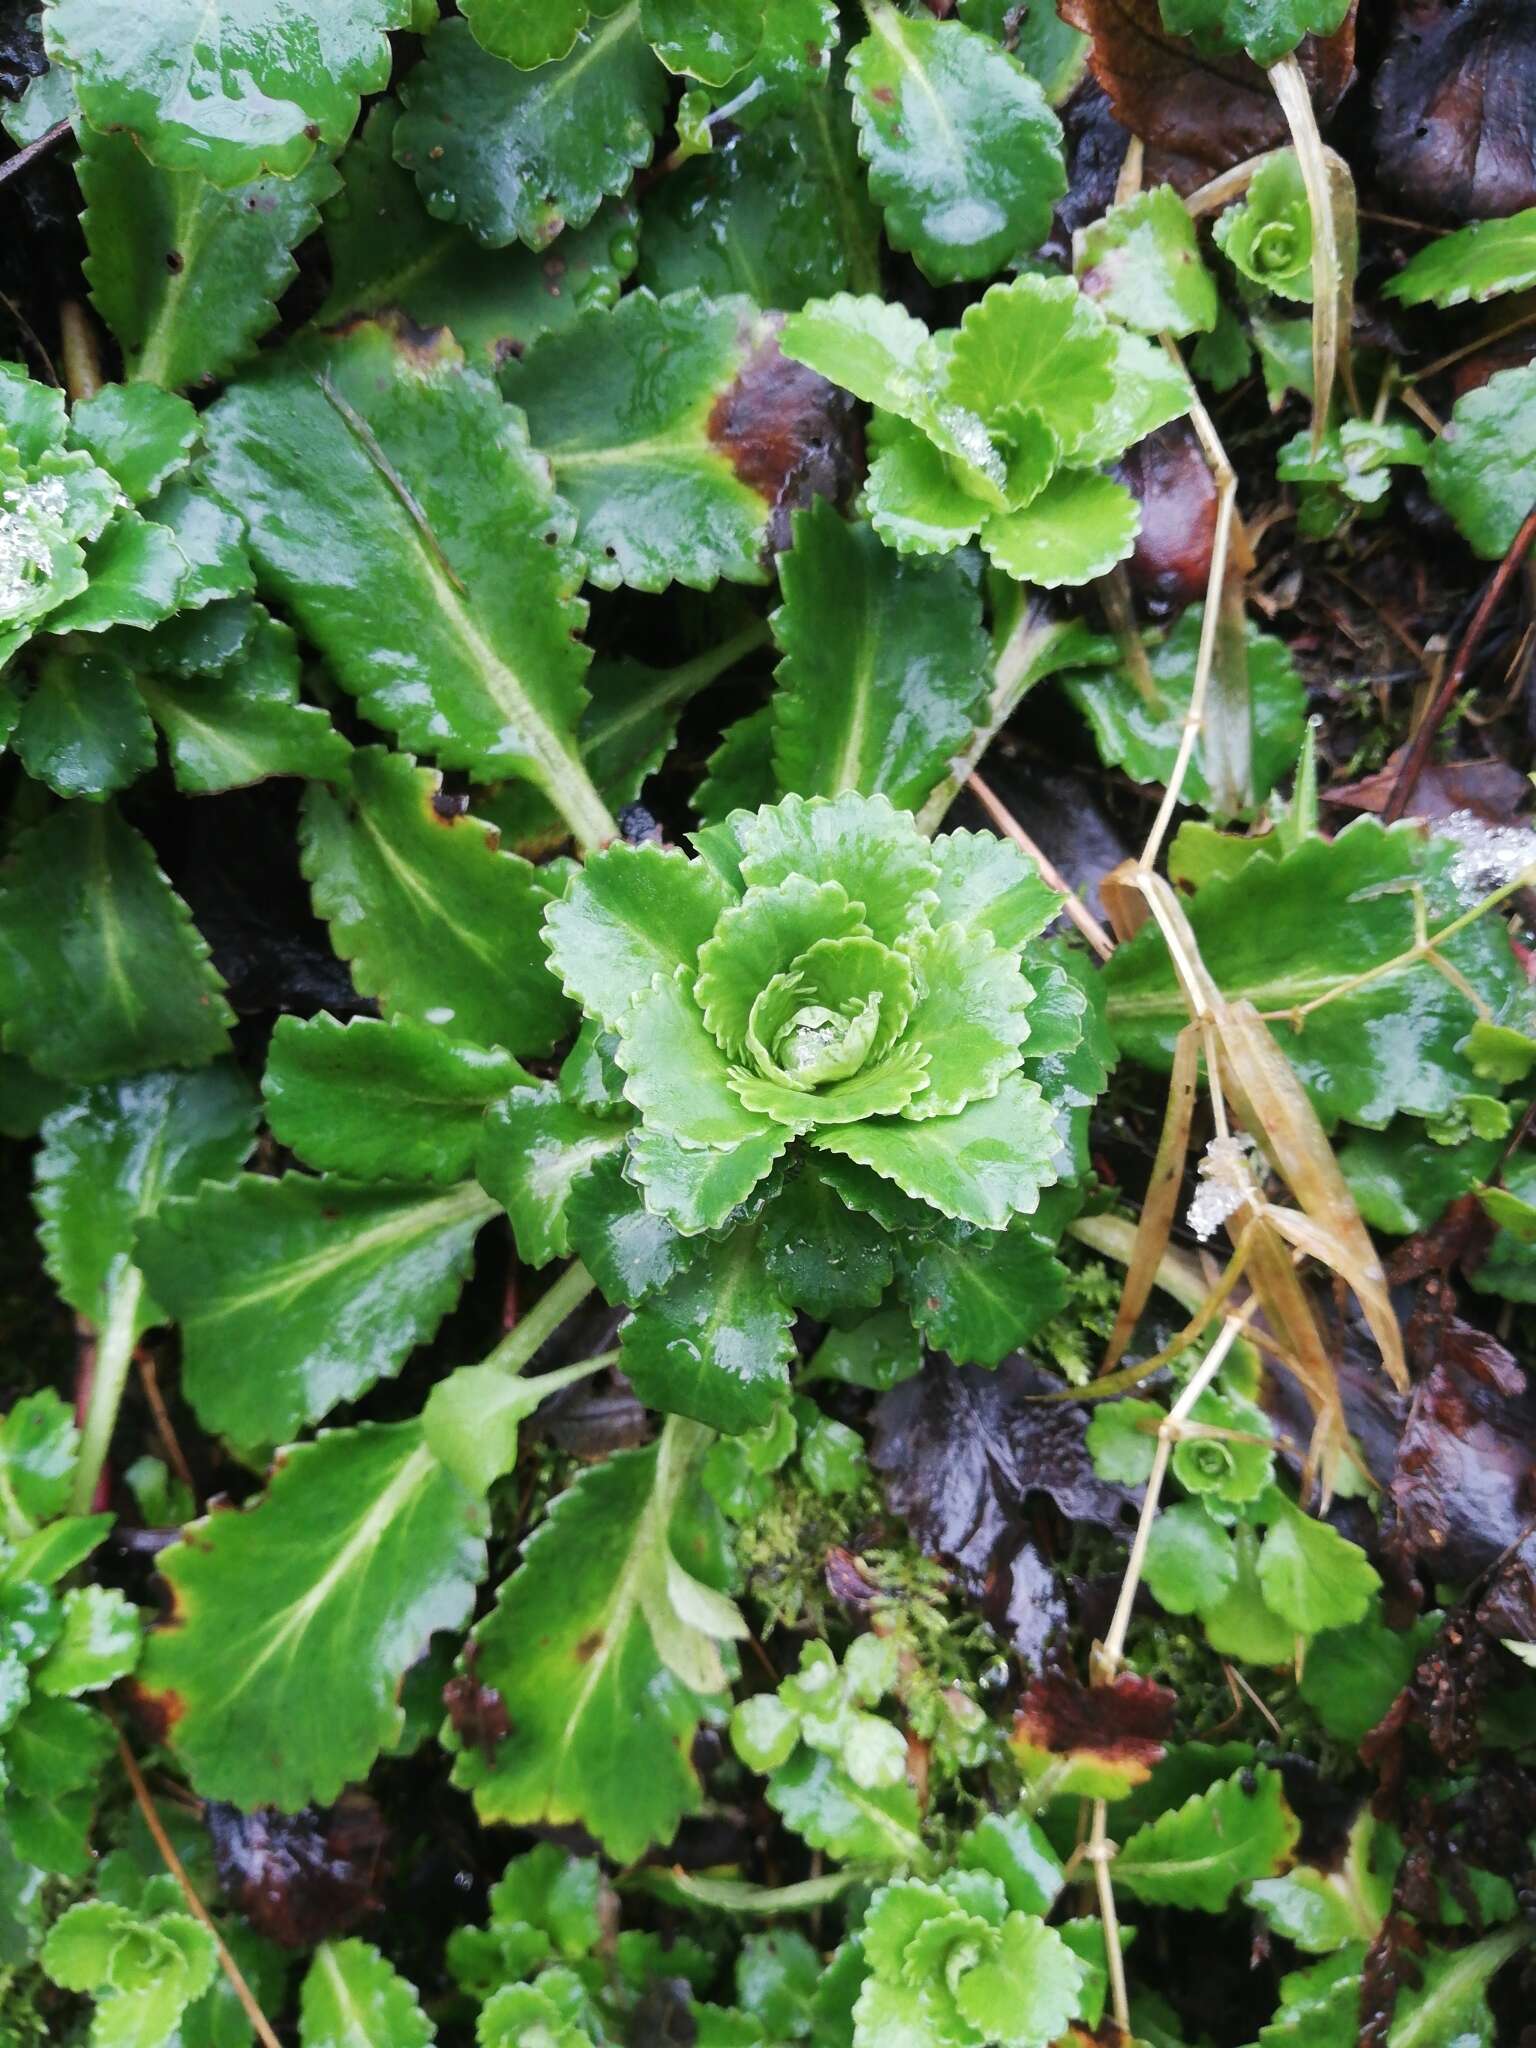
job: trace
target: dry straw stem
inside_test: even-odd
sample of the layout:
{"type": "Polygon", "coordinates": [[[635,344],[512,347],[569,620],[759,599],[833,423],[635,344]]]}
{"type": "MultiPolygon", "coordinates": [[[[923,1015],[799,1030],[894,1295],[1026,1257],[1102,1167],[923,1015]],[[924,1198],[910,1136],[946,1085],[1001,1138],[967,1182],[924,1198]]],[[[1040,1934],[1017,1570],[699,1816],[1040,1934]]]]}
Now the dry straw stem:
{"type": "Polygon", "coordinates": [[[1313,356],[1314,390],[1311,451],[1316,458],[1327,430],[1335,378],[1341,379],[1352,404],[1358,412],[1350,352],[1354,278],[1358,254],[1358,217],[1353,179],[1345,162],[1323,144],[1306,80],[1294,53],[1280,60],[1268,74],[1290,129],[1312,217],[1313,249],[1313,356]]]}

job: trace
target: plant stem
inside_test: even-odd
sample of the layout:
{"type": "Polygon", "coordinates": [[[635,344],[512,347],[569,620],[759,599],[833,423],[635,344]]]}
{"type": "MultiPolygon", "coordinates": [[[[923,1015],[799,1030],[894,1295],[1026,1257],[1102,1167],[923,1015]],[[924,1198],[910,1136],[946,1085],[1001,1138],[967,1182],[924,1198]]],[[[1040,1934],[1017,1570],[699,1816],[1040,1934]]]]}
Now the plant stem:
{"type": "Polygon", "coordinates": [[[136,1266],[126,1264],[99,1332],[94,1369],[81,1438],[72,1503],[74,1513],[88,1514],[105,1464],[134,1353],[138,1318],[144,1291],[144,1281],[136,1266]]]}
{"type": "Polygon", "coordinates": [[[513,1375],[518,1374],[542,1345],[597,1287],[595,1282],[580,1261],[574,1261],[488,1356],[483,1363],[513,1375]]]}
{"type": "Polygon", "coordinates": [[[523,1383],[530,1389],[538,1389],[540,1401],[618,1362],[620,1355],[618,1347],[597,1355],[528,1379],[523,1383]]]}
{"type": "Polygon", "coordinates": [[[67,117],[55,124],[43,134],[0,163],[0,183],[25,170],[33,162],[46,153],[72,129],[72,120],[67,117]]]}
{"type": "Polygon", "coordinates": [[[919,829],[931,836],[938,828],[953,801],[1036,679],[1041,659],[1053,641],[1068,629],[1060,622],[1051,619],[1034,603],[1025,603],[1019,619],[994,662],[994,682],[985,723],[966,750],[952,761],[951,771],[931,793],[916,816],[919,829]]]}
{"type": "Polygon", "coordinates": [[[1054,866],[978,774],[973,772],[967,783],[997,827],[1022,848],[1035,863],[1045,881],[1065,896],[1063,909],[1101,959],[1108,959],[1113,951],[1113,941],[1054,866]]]}
{"type": "Polygon", "coordinates": [[[66,298],[59,305],[62,361],[66,391],[72,403],[91,398],[101,389],[102,381],[97,335],[89,316],[80,301],[66,298]]]}
{"type": "Polygon", "coordinates": [[[196,1890],[164,1828],[139,1767],[124,1737],[118,1732],[118,1753],[148,1830],[169,1871],[180,1888],[189,1909],[213,1939],[218,1961],[263,2048],[282,2048],[277,2037],[196,1890]]]}

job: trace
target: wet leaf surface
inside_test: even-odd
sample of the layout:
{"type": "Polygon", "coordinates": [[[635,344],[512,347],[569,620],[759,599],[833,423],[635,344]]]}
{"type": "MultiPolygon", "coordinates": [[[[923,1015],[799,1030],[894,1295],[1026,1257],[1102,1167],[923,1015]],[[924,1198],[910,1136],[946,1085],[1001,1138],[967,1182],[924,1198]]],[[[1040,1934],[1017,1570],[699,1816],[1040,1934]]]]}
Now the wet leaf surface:
{"type": "Polygon", "coordinates": [[[1400,205],[1429,219],[1455,224],[1511,214],[1536,205],[1536,134],[1530,112],[1536,93],[1536,14],[1495,0],[1406,0],[1394,22],[1391,39],[1373,90],[1378,177],[1400,205]]]}
{"type": "Polygon", "coordinates": [[[209,1801],[204,1815],[222,1893],[261,1933],[285,1947],[300,1948],[351,1930],[380,1905],[389,1841],[387,1824],[375,1800],[353,1791],[328,1808],[307,1807],[293,1814],[266,1807],[247,1812],[221,1802],[209,1801]]]}

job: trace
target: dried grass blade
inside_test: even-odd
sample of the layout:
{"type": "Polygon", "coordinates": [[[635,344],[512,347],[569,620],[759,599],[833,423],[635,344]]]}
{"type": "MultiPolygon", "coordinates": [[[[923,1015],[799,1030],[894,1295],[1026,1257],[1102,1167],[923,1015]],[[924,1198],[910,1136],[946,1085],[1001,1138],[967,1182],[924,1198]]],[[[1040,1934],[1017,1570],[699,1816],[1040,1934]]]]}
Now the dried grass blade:
{"type": "Polygon", "coordinates": [[[1200,1032],[1193,1022],[1181,1031],[1176,1041],[1165,1115],[1122,1292],[1100,1370],[1101,1375],[1112,1371],[1122,1356],[1151,1293],[1172,1228],[1187,1159],[1199,1071],[1200,1032]]]}

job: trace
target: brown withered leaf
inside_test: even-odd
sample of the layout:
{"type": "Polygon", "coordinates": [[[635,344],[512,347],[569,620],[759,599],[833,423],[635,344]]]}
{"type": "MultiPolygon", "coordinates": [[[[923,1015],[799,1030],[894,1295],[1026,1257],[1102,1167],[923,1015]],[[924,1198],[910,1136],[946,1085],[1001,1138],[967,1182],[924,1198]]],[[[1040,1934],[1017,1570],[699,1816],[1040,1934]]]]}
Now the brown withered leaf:
{"type": "Polygon", "coordinates": [[[932,1356],[921,1375],[884,1394],[876,1408],[870,1460],[885,1477],[886,1502],[906,1521],[917,1543],[953,1566],[967,1591],[1024,1658],[1035,1661],[1066,1614],[1061,1594],[1033,1539],[1030,1501],[1048,1496],[1067,1519],[1124,1531],[1134,1517],[1134,1496],[1097,1478],[1084,1444],[1085,1415],[1078,1405],[1041,1403],[1029,1397],[1056,1390],[1059,1384],[1020,1354],[991,1372],[956,1366],[932,1356]]]}
{"type": "Polygon", "coordinates": [[[377,1892],[385,1871],[387,1828],[377,1804],[366,1794],[352,1791],[327,1810],[311,1807],[292,1815],[267,1807],[248,1812],[220,1802],[208,1802],[204,1817],[223,1894],[261,1934],[285,1947],[309,1947],[324,1939],[348,1932],[381,1903],[377,1892]]]}
{"type": "Polygon", "coordinates": [[[1177,1701],[1173,1692],[1147,1678],[1124,1671],[1106,1684],[1087,1687],[1071,1672],[1054,1672],[1035,1679],[1022,1695],[1010,1741],[1028,1776],[1037,1782],[1047,1770],[1055,1795],[1118,1798],[1146,1781],[1163,1756],[1177,1701]]]}
{"type": "MultiPolygon", "coordinates": [[[[1141,137],[1146,147],[1145,182],[1171,181],[1186,194],[1214,174],[1288,140],[1287,125],[1267,77],[1245,55],[1210,56],[1164,28],[1157,0],[1060,0],[1062,18],[1091,37],[1090,67],[1122,124],[1141,137]]],[[[1354,66],[1354,12],[1338,32],[1326,39],[1308,37],[1297,52],[1321,121],[1326,121],[1352,79],[1354,66]]]]}
{"type": "Polygon", "coordinates": [[[1498,0],[1404,0],[1374,87],[1378,184],[1392,196],[1393,208],[1460,225],[1469,220],[1508,215],[1536,205],[1536,9],[1498,0]]]}
{"type": "Polygon", "coordinates": [[[790,514],[820,495],[837,501],[845,496],[862,466],[862,435],[851,396],[806,367],[783,356],[771,337],[754,350],[729,388],[715,402],[708,421],[709,440],[729,459],[738,478],[766,501],[771,510],[767,545],[776,552],[790,545],[790,514]]]}
{"type": "MultiPolygon", "coordinates": [[[[1428,763],[1416,781],[1405,815],[1433,820],[1443,818],[1467,809],[1491,824],[1513,823],[1529,814],[1532,796],[1531,782],[1508,761],[1491,759],[1428,763]]],[[[1380,770],[1353,783],[1337,785],[1323,792],[1324,801],[1353,811],[1381,814],[1397,780],[1404,749],[1397,749],[1380,770]]]]}
{"type": "MultiPolygon", "coordinates": [[[[1496,1339],[1459,1319],[1420,1311],[1408,1326],[1409,1351],[1424,1373],[1414,1390],[1385,1503],[1385,1533],[1389,1551],[1408,1568],[1421,1564],[1428,1579],[1465,1586],[1502,1560],[1536,1567],[1536,1400],[1519,1365],[1496,1339]]],[[[1513,1577],[1506,1584],[1506,1598],[1517,1599],[1519,1586],[1513,1577]]]]}

